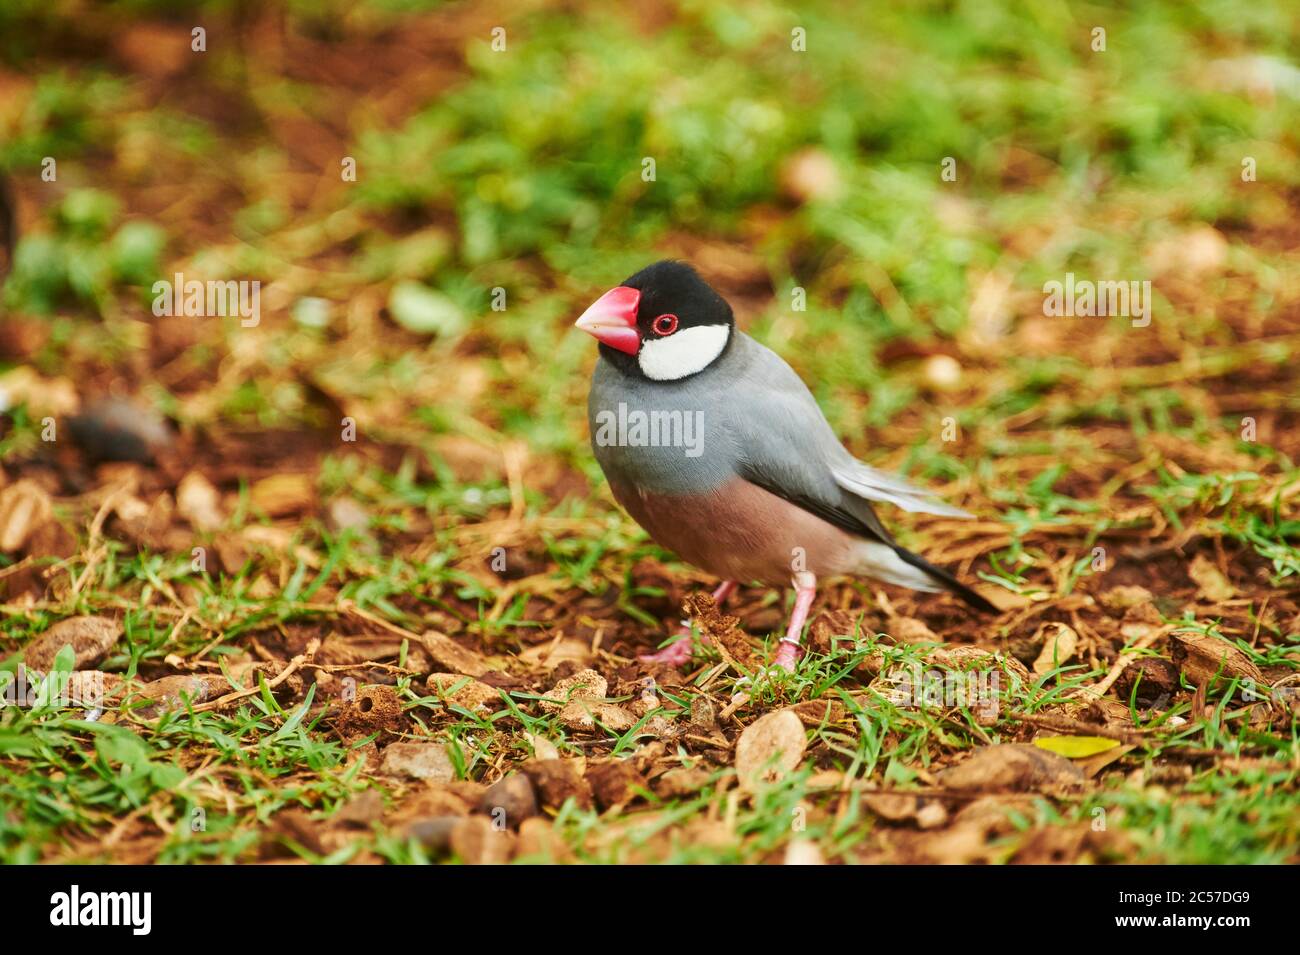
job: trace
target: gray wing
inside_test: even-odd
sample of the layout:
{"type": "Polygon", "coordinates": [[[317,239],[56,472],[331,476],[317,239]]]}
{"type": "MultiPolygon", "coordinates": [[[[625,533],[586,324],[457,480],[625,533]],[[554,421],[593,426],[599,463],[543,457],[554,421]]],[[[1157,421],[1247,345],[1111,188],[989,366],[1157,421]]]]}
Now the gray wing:
{"type": "Polygon", "coordinates": [[[854,458],[840,443],[803,381],[779,356],[750,339],[746,342],[745,365],[729,400],[738,411],[728,421],[739,455],[736,469],[741,476],[847,530],[894,544],[871,507],[872,502],[891,503],[908,511],[967,518],[973,515],[937,500],[900,477],[872,468],[854,458]]]}

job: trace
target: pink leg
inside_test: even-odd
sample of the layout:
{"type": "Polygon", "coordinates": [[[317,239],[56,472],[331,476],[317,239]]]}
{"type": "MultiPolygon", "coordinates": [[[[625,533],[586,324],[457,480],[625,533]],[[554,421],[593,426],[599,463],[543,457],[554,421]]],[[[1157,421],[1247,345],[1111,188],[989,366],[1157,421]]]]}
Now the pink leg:
{"type": "Polygon", "coordinates": [[[712,593],[712,597],[716,605],[721,608],[729,598],[736,590],[738,586],[737,581],[723,581],[712,593]]]}
{"type": "MultiPolygon", "coordinates": [[[[638,659],[643,662],[660,662],[673,666],[684,665],[691,660],[693,653],[690,637],[691,631],[688,621],[683,621],[683,626],[676,632],[683,638],[653,653],[639,656],[638,659]]],[[[711,593],[715,603],[720,609],[738,587],[735,581],[724,581],[711,593]]],[[[700,634],[701,641],[707,643],[708,635],[700,634]]]]}
{"type": "Polygon", "coordinates": [[[812,573],[804,571],[796,574],[793,581],[796,589],[796,598],[786,635],[781,641],[773,658],[773,665],[792,673],[798,655],[802,632],[811,608],[815,596],[816,578],[812,573]]]}

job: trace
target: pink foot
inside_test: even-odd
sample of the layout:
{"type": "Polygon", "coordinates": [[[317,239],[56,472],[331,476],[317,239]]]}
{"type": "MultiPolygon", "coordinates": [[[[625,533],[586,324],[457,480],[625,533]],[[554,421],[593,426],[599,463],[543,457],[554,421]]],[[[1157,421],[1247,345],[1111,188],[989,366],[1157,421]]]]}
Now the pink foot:
{"type": "Polygon", "coordinates": [[[772,659],[772,666],[788,673],[794,672],[798,653],[797,646],[782,640],[772,659]]]}
{"type": "Polygon", "coordinates": [[[794,672],[803,630],[815,596],[816,577],[811,573],[806,571],[795,574],[796,598],[786,635],[781,641],[772,659],[772,666],[788,672],[794,672]]]}
{"type": "MultiPolygon", "coordinates": [[[[639,661],[647,663],[660,663],[672,666],[681,666],[689,663],[693,655],[692,642],[688,631],[682,638],[655,652],[638,656],[639,661]]],[[[701,640],[708,640],[702,634],[701,640]]]]}
{"type": "MultiPolygon", "coordinates": [[[[661,663],[673,666],[685,665],[692,659],[694,650],[691,638],[691,629],[688,622],[683,621],[683,625],[677,632],[682,638],[653,653],[638,656],[638,661],[650,663],[661,663]]],[[[720,608],[736,589],[738,584],[734,581],[724,581],[714,590],[712,595],[716,605],[720,608]]],[[[707,644],[710,639],[704,634],[699,634],[701,642],[707,644]]]]}

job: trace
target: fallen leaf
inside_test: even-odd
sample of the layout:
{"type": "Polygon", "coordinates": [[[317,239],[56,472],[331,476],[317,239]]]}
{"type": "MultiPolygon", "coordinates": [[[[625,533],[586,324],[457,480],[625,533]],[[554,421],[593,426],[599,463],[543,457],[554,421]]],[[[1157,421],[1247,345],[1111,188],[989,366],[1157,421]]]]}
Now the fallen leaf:
{"type": "Polygon", "coordinates": [[[541,760],[560,759],[560,754],[558,749],[549,739],[525,732],[524,737],[531,748],[536,759],[541,760]]]}
{"type": "Polygon", "coordinates": [[[807,744],[804,726],[798,715],[792,709],[783,709],[763,715],[743,731],[736,745],[735,766],[741,789],[752,792],[764,784],[774,782],[798,767],[803,757],[807,744]]]}
{"type": "Polygon", "coordinates": [[[315,488],[310,475],[298,473],[288,473],[269,476],[253,484],[249,493],[250,502],[253,508],[273,518],[300,515],[313,509],[315,505],[315,488]]]}
{"type": "Polygon", "coordinates": [[[1063,665],[1073,657],[1078,644],[1078,635],[1072,628],[1060,622],[1050,622],[1042,625],[1039,632],[1045,635],[1045,642],[1033,666],[1033,672],[1040,676],[1049,673],[1063,665]]]}
{"type": "Polygon", "coordinates": [[[1085,784],[1084,774],[1067,759],[1033,746],[1018,744],[998,744],[978,749],[966,760],[937,774],[941,784],[953,789],[973,791],[1031,791],[1051,792],[1078,790],[1085,784]]]}
{"type": "Polygon", "coordinates": [[[1050,736],[1033,739],[1033,745],[1061,756],[1072,759],[1084,759],[1120,746],[1119,740],[1094,736],[1050,736]]]}
{"type": "Polygon", "coordinates": [[[592,656],[589,643],[575,638],[564,638],[557,642],[548,642],[529,647],[518,655],[521,661],[550,670],[564,662],[569,661],[581,667],[585,667],[591,662],[592,656]]]}
{"type": "Polygon", "coordinates": [[[1163,700],[1167,702],[1173,694],[1179,692],[1179,669],[1170,660],[1160,657],[1141,657],[1128,664],[1117,679],[1115,686],[1121,700],[1127,703],[1136,687],[1138,703],[1149,704],[1163,700]]]}
{"type": "Polygon", "coordinates": [[[463,675],[478,677],[492,668],[486,658],[480,654],[462,646],[444,634],[428,629],[419,638],[435,662],[463,675]]]}
{"type": "Polygon", "coordinates": [[[44,378],[32,367],[24,365],[12,369],[0,376],[0,412],[6,412],[20,405],[25,405],[29,418],[39,421],[47,416],[56,418],[76,412],[79,406],[79,399],[73,382],[66,377],[44,378]]]}
{"type": "Polygon", "coordinates": [[[1216,603],[1232,599],[1236,594],[1236,590],[1216,565],[1203,554],[1196,554],[1188,568],[1189,575],[1198,587],[1198,594],[1207,601],[1216,603]]]}
{"type": "MultiPolygon", "coordinates": [[[[165,492],[156,496],[150,505],[133,496],[128,496],[118,499],[113,511],[120,522],[121,529],[129,539],[139,546],[159,550],[169,549],[175,506],[170,495],[165,492]]],[[[178,538],[185,543],[189,542],[189,535],[182,530],[178,538]]]]}
{"type": "Polygon", "coordinates": [[[177,512],[196,530],[203,532],[211,531],[221,526],[224,521],[220,506],[220,495],[214,486],[199,472],[191,472],[183,478],[177,488],[176,495],[177,512]]]}
{"type": "Polygon", "coordinates": [[[35,482],[29,479],[22,479],[0,491],[0,552],[13,553],[21,551],[31,535],[53,517],[53,508],[48,494],[35,482]]]}
{"type": "Polygon", "coordinates": [[[1095,776],[1104,768],[1122,757],[1129,752],[1137,748],[1135,744],[1124,744],[1076,762],[1086,777],[1091,778],[1095,776]]]}
{"type": "Polygon", "coordinates": [[[942,644],[943,640],[919,618],[904,616],[891,616],[887,623],[886,632],[897,641],[905,644],[928,643],[942,644]]]}
{"type": "Polygon", "coordinates": [[[710,782],[710,774],[707,770],[697,767],[679,767],[667,771],[653,781],[653,789],[660,798],[667,799],[693,797],[710,782]]]}
{"type": "MultiPolygon", "coordinates": [[[[217,696],[230,689],[229,684],[224,677],[188,675],[183,674],[164,677],[144,684],[136,689],[138,696],[152,702],[148,705],[132,709],[134,715],[147,719],[153,719],[165,711],[182,709],[199,704],[217,696]]],[[[128,704],[133,701],[128,697],[128,704]]]]}
{"type": "Polygon", "coordinates": [[[700,693],[691,700],[690,717],[690,724],[693,729],[702,734],[712,734],[716,727],[716,714],[712,699],[700,693]]]}
{"type": "Polygon", "coordinates": [[[819,699],[805,701],[791,707],[804,725],[813,728],[826,724],[832,724],[841,721],[845,715],[844,705],[838,701],[819,699]]]}
{"type": "Polygon", "coordinates": [[[893,822],[903,822],[915,820],[920,803],[919,796],[899,793],[867,793],[862,796],[862,801],[872,813],[885,820],[893,822]]]}
{"type": "Polygon", "coordinates": [[[1152,604],[1154,596],[1147,588],[1135,585],[1122,585],[1110,589],[1101,594],[1098,599],[1103,606],[1110,610],[1124,611],[1131,607],[1152,604]]]}
{"type": "Polygon", "coordinates": [[[1257,686],[1265,681],[1259,669],[1241,649],[1223,639],[1205,634],[1186,632],[1176,632],[1169,635],[1172,662],[1184,673],[1190,686],[1212,685],[1220,680],[1253,680],[1257,686]]]}
{"type": "Polygon", "coordinates": [[[940,647],[931,652],[926,659],[926,664],[938,664],[953,670],[964,672],[995,669],[1008,675],[1011,679],[1013,690],[1020,685],[1016,681],[1030,682],[1030,672],[1017,658],[970,645],[960,644],[940,647]]]}
{"type": "Polygon", "coordinates": [[[122,631],[118,623],[108,618],[99,616],[77,616],[58,621],[23,650],[23,662],[29,669],[44,672],[49,670],[62,647],[71,644],[74,654],[74,669],[81,669],[99,662],[115,645],[122,631]]]}
{"type": "Polygon", "coordinates": [[[319,568],[321,564],[320,554],[301,543],[295,542],[295,531],[288,527],[271,525],[253,524],[243,528],[238,532],[243,542],[254,547],[265,547],[277,555],[291,558],[312,568],[319,568]]]}
{"type": "Polygon", "coordinates": [[[401,653],[402,639],[397,636],[347,636],[339,634],[330,634],[324,640],[316,655],[316,662],[323,665],[336,666],[347,666],[396,659],[401,653]]]}

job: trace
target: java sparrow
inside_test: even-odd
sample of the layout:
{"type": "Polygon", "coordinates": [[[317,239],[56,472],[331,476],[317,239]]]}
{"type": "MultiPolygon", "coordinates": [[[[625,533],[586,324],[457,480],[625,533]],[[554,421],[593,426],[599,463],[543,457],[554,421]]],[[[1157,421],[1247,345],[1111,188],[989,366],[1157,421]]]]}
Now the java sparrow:
{"type": "MultiPolygon", "coordinates": [[[[947,572],[897,544],[874,513],[873,503],[890,503],[908,511],[964,518],[972,515],[931,498],[926,491],[856,460],[840,443],[807,387],[784,360],[736,327],[730,305],[687,264],[665,260],[645,268],[596,300],[575,323],[598,340],[600,354],[589,391],[588,412],[594,452],[616,499],[657,543],[724,582],[714,594],[721,603],[740,582],[757,581],[778,587],[792,581],[796,594],[793,612],[772,663],[791,671],[819,577],[860,575],[922,591],[950,591],[981,611],[998,612],[993,605],[947,572]]],[[[680,665],[691,658],[689,636],[646,658],[680,665]]]]}

